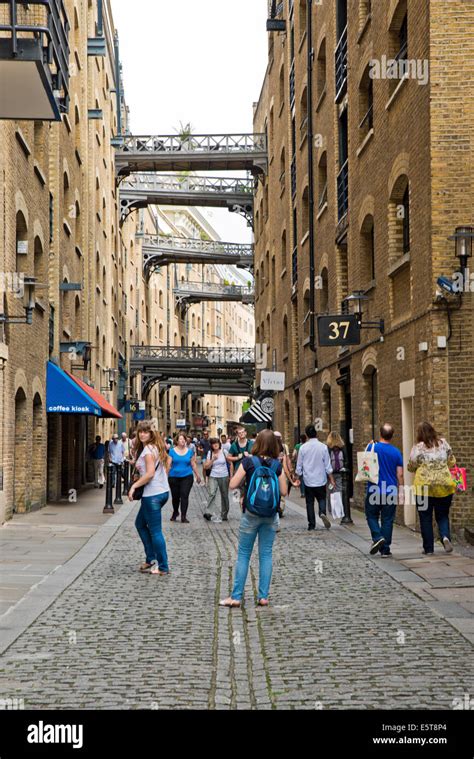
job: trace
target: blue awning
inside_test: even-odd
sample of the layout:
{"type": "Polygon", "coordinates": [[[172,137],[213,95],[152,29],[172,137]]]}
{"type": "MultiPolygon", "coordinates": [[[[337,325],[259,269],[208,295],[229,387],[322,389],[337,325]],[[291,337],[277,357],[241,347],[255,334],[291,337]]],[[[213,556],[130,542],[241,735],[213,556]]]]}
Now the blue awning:
{"type": "Polygon", "coordinates": [[[47,384],[46,395],[47,413],[93,415],[99,417],[122,417],[100,394],[53,363],[49,361],[47,365],[47,384]]]}

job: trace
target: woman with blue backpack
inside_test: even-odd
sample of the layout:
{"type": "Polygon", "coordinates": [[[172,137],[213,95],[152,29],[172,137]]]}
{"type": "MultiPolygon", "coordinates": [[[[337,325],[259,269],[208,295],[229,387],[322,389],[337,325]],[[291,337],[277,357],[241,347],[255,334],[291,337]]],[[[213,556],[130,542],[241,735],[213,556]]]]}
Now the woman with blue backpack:
{"type": "Polygon", "coordinates": [[[250,455],[242,460],[241,465],[230,481],[230,489],[237,489],[246,480],[246,487],[243,503],[243,513],[240,525],[238,553],[233,589],[230,597],[220,601],[220,606],[233,608],[241,606],[246,581],[251,557],[255,541],[258,535],[259,553],[259,573],[258,606],[267,606],[272,574],[272,551],[278,525],[278,510],[281,496],[287,496],[287,480],[279,456],[280,451],[277,439],[271,430],[264,430],[258,434],[250,455]]]}

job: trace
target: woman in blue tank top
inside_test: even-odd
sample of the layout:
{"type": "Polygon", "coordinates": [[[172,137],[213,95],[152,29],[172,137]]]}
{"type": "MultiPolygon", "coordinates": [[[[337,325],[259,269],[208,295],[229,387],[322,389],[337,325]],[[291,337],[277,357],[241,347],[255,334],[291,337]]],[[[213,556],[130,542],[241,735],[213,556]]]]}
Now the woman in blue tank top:
{"type": "Polygon", "coordinates": [[[181,523],[188,523],[187,514],[190,493],[194,481],[193,472],[199,485],[202,481],[197,468],[195,452],[187,446],[186,436],[181,433],[175,438],[174,445],[169,451],[172,462],[168,478],[172,496],[173,514],[170,521],[176,521],[181,509],[181,523]]]}

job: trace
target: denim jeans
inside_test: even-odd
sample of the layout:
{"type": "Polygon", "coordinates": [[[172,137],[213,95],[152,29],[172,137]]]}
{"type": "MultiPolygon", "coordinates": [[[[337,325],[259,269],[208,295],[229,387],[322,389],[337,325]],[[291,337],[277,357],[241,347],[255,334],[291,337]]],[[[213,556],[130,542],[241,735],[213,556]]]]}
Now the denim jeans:
{"type": "Polygon", "coordinates": [[[417,504],[424,550],[428,553],[434,552],[433,512],[434,512],[439,531],[439,535],[441,540],[445,537],[451,540],[449,518],[449,512],[453,497],[451,495],[443,498],[428,497],[428,506],[426,509],[426,499],[423,497],[417,498],[417,504]],[[421,508],[424,504],[425,508],[421,508]]]}
{"type": "Polygon", "coordinates": [[[206,514],[213,515],[215,510],[215,506],[217,498],[217,493],[220,492],[221,502],[221,516],[223,519],[227,518],[229,510],[229,477],[215,478],[217,477],[209,477],[209,498],[205,512],[206,514]]]}
{"type": "Polygon", "coordinates": [[[305,485],[305,495],[307,514],[308,522],[308,526],[311,530],[316,528],[316,522],[314,504],[315,499],[318,501],[319,515],[326,514],[326,485],[316,487],[312,487],[305,485]]]}
{"type": "Polygon", "coordinates": [[[146,562],[149,564],[156,560],[161,571],[168,572],[169,570],[165,539],[162,532],[162,518],[161,511],[163,507],[169,499],[169,491],[162,494],[141,498],[141,506],[135,522],[135,526],[139,534],[144,546],[146,557],[146,562]]]}
{"type": "Polygon", "coordinates": [[[371,533],[374,544],[383,537],[386,540],[380,550],[380,554],[389,554],[392,540],[393,529],[393,525],[396,513],[396,504],[371,503],[369,492],[367,490],[365,502],[365,510],[367,522],[371,533]]]}
{"type": "Polygon", "coordinates": [[[277,516],[268,518],[259,517],[246,511],[242,516],[240,525],[238,554],[235,572],[234,585],[231,596],[235,600],[242,601],[251,556],[257,535],[258,535],[259,565],[259,576],[258,599],[267,599],[269,594],[272,572],[272,550],[278,523],[277,516]]]}

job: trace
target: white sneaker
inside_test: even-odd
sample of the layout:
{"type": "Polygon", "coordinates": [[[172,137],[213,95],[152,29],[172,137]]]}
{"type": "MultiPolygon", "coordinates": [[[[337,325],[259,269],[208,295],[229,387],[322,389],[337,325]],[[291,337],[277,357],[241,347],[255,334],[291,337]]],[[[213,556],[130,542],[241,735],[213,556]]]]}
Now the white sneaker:
{"type": "Polygon", "coordinates": [[[449,553],[450,553],[453,551],[453,547],[451,542],[448,537],[444,537],[442,541],[446,552],[449,553]]]}
{"type": "Polygon", "coordinates": [[[211,519],[212,522],[217,523],[221,523],[222,521],[222,519],[220,517],[216,516],[212,516],[211,519]]]}

